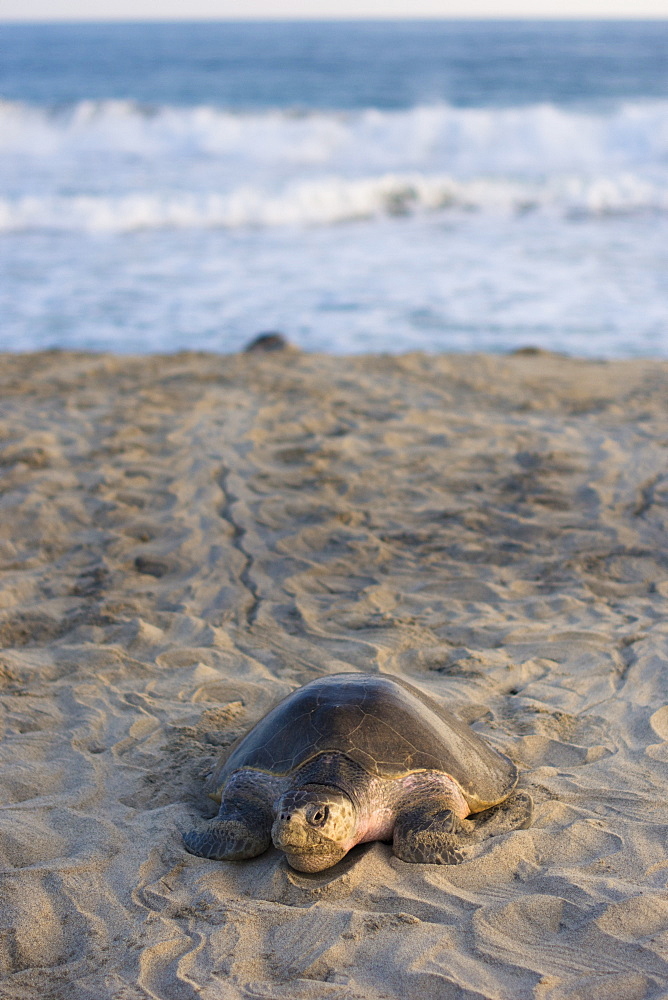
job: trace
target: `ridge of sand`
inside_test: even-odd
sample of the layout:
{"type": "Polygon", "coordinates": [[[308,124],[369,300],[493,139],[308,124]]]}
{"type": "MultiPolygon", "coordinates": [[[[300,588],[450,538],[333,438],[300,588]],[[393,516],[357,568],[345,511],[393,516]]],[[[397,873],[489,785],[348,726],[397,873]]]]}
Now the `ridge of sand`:
{"type": "Polygon", "coordinates": [[[4,1000],[215,1000],[373,1000],[419,996],[429,1000],[636,1000],[665,997],[668,983],[668,655],[666,611],[668,592],[668,362],[595,363],[548,355],[354,357],[187,354],[141,358],[47,352],[2,356],[0,426],[0,997],[4,1000]],[[290,871],[276,852],[237,866],[187,856],[179,835],[212,806],[204,796],[204,777],[220,751],[283,695],[316,675],[348,669],[385,670],[407,679],[463,714],[488,739],[519,762],[537,803],[534,827],[497,838],[458,867],[406,866],[382,844],[356,849],[335,873],[306,876],[290,871]]]}

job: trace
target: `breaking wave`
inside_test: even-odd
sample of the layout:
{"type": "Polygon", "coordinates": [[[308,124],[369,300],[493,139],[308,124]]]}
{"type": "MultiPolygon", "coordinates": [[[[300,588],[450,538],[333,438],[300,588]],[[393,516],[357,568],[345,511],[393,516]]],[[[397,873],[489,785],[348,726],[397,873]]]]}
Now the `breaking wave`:
{"type": "Polygon", "coordinates": [[[45,229],[125,232],[142,229],[177,228],[222,228],[326,225],[391,216],[453,211],[469,211],[523,214],[530,211],[546,211],[557,215],[574,217],[668,211],[668,190],[631,175],[585,179],[574,177],[555,178],[542,183],[522,183],[485,178],[460,181],[448,176],[387,175],[357,180],[329,178],[292,185],[281,192],[273,193],[243,186],[229,193],[165,193],[137,192],[114,196],[70,195],[25,196],[14,200],[0,198],[0,231],[20,231],[45,229]]]}
{"type": "Polygon", "coordinates": [[[215,107],[145,107],[130,101],[84,101],[72,106],[50,109],[13,102],[0,102],[0,230],[62,229],[121,232],[144,228],[220,228],[319,225],[405,214],[463,211],[520,213],[537,209],[565,216],[667,211],[668,207],[668,101],[627,102],[606,110],[576,110],[545,104],[516,108],[463,108],[437,104],[398,111],[290,112],[238,113],[215,107]]]}
{"type": "Polygon", "coordinates": [[[14,102],[0,102],[0,153],[26,154],[33,158],[88,153],[129,155],[144,158],[174,155],[182,157],[234,157],[241,161],[368,166],[372,171],[379,161],[390,171],[409,163],[441,162],[448,170],[564,170],[605,166],[628,167],[647,162],[665,163],[668,152],[668,101],[625,102],[604,112],[577,110],[546,104],[512,108],[465,108],[446,105],[420,106],[401,111],[299,112],[283,110],[243,114],[215,107],[143,106],[131,101],[83,101],[73,106],[51,109],[14,102]]]}

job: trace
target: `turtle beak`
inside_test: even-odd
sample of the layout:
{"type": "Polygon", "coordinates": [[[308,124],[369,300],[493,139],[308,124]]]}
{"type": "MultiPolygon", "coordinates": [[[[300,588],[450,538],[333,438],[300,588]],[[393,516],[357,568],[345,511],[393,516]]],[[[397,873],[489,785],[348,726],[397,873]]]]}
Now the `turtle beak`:
{"type": "Polygon", "coordinates": [[[275,804],[275,817],[271,832],[272,840],[276,848],[285,852],[289,864],[297,870],[310,872],[322,870],[336,864],[356,841],[354,837],[354,809],[350,799],[330,786],[306,786],[286,792],[275,804]]]}
{"type": "Polygon", "coordinates": [[[316,872],[330,867],[338,862],[347,852],[326,838],[308,823],[300,810],[293,814],[283,810],[278,813],[272,827],[272,840],[275,847],[285,853],[288,862],[293,869],[306,872],[316,872]]]}
{"type": "Polygon", "coordinates": [[[348,852],[334,848],[332,853],[325,854],[319,853],[292,853],[285,851],[287,861],[290,867],[298,871],[312,873],[321,871],[331,867],[337,863],[348,852]]]}

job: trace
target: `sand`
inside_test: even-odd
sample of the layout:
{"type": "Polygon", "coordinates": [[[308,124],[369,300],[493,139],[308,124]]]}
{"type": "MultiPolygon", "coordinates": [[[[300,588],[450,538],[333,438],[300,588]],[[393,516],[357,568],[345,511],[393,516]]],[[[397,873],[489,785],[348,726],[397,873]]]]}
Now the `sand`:
{"type": "Polygon", "coordinates": [[[418,997],[428,1000],[634,1000],[668,996],[668,541],[668,362],[582,362],[552,355],[336,358],[295,354],[130,358],[51,352],[3,357],[0,372],[0,686],[0,997],[4,1000],[221,1000],[373,1000],[418,997]],[[458,867],[407,865],[381,843],[356,848],[337,869],[310,876],[291,871],[277,851],[237,865],[187,855],[179,836],[215,808],[204,794],[204,779],[220,752],[282,696],[315,676],[343,670],[385,671],[404,678],[455,710],[518,763],[536,804],[534,826],[489,840],[458,867]]]}

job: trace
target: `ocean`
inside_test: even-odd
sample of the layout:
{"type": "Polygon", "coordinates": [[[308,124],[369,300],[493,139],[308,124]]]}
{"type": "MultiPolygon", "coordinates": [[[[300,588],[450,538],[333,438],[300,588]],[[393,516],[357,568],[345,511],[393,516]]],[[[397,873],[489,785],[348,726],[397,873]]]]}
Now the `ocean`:
{"type": "Polygon", "coordinates": [[[237,351],[260,331],[277,330],[304,350],[332,352],[479,351],[503,352],[531,345],[593,358],[668,357],[668,22],[393,21],[0,25],[0,350],[71,348],[122,352],[237,351]]]}

